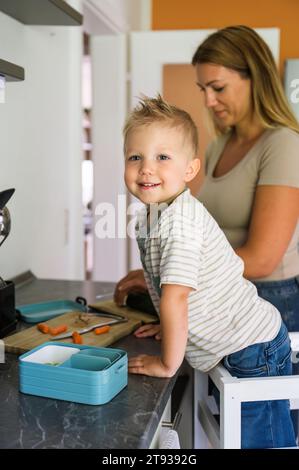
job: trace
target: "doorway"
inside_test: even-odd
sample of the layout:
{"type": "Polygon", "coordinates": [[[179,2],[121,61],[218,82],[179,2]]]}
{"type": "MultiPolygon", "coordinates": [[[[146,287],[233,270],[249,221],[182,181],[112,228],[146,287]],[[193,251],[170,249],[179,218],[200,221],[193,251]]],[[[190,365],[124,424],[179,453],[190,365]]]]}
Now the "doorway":
{"type": "Polygon", "coordinates": [[[82,115],[83,143],[82,180],[82,195],[84,246],[84,277],[87,281],[92,278],[93,264],[93,185],[94,178],[93,171],[92,148],[92,135],[91,122],[92,100],[92,75],[90,49],[90,37],[87,33],[83,33],[83,49],[84,51],[82,63],[82,115]]]}
{"type": "Polygon", "coordinates": [[[163,67],[163,96],[166,101],[186,111],[190,114],[196,125],[198,130],[199,144],[199,157],[201,161],[201,170],[196,176],[188,185],[193,195],[196,196],[203,181],[204,171],[204,158],[206,149],[213,136],[208,127],[208,119],[207,112],[204,105],[204,99],[203,95],[196,84],[194,67],[190,64],[165,64],[163,67]]]}

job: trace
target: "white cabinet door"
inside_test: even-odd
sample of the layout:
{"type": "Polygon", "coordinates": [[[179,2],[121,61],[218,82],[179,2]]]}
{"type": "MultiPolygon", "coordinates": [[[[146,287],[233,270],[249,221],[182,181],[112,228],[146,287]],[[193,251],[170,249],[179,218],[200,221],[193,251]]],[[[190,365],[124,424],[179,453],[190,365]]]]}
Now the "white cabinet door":
{"type": "Polygon", "coordinates": [[[117,35],[93,36],[91,44],[92,70],[92,93],[93,97],[92,120],[92,141],[93,145],[92,156],[94,167],[94,193],[93,202],[94,224],[94,260],[93,281],[117,281],[127,273],[126,209],[126,191],[123,177],[124,167],[122,132],[127,110],[127,88],[126,37],[122,34],[117,35]]]}

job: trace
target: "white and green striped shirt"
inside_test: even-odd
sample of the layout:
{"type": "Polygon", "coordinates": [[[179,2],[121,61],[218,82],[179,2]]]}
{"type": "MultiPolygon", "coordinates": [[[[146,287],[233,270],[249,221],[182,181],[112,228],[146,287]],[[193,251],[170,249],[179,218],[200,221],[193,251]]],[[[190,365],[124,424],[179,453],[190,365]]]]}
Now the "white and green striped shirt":
{"type": "Polygon", "coordinates": [[[231,247],[225,236],[215,221],[201,203],[191,195],[189,190],[185,190],[168,206],[164,204],[157,217],[153,217],[151,212],[150,231],[147,227],[147,211],[146,206],[139,212],[136,227],[136,236],[149,292],[158,314],[162,284],[175,284],[188,286],[194,289],[188,296],[188,339],[185,356],[192,367],[205,371],[210,370],[227,355],[240,350],[250,345],[271,340],[277,335],[281,324],[281,317],[277,309],[268,302],[260,298],[254,285],[243,277],[244,264],[231,247]]]}

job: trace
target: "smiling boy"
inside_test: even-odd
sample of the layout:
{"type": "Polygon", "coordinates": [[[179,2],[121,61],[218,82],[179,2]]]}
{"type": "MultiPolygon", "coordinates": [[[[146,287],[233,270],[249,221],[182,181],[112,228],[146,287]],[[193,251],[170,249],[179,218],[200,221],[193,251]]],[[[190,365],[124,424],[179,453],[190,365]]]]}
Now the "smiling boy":
{"type": "MultiPolygon", "coordinates": [[[[198,151],[197,130],[191,123],[190,117],[184,111],[180,111],[180,120],[173,116],[171,121],[165,119],[164,114],[157,109],[155,122],[150,116],[142,118],[142,125],[132,116],[125,129],[125,182],[129,191],[142,202],[148,206],[147,215],[152,216],[147,218],[150,224],[156,213],[154,205],[169,204],[185,191],[187,182],[192,180],[200,168],[200,162],[198,158],[194,158],[198,151]]],[[[160,319],[164,337],[162,357],[144,356],[130,360],[130,372],[134,372],[139,366],[146,374],[163,377],[173,376],[183,360],[186,347],[188,332],[188,309],[187,300],[190,293],[193,289],[189,286],[170,283],[163,285],[160,307],[160,319]],[[171,314],[175,309],[178,313],[175,317],[171,314]]],[[[139,246],[141,250],[142,238],[139,238],[139,246]]],[[[141,233],[142,227],[136,230],[141,233]]],[[[154,240],[153,232],[150,237],[154,240]]],[[[168,106],[164,104],[165,111],[168,106]]],[[[168,110],[172,115],[170,106],[168,110]]],[[[153,228],[151,223],[151,233],[153,228]]]]}
{"type": "MultiPolygon", "coordinates": [[[[124,128],[125,182],[129,191],[146,205],[139,215],[135,230],[148,291],[160,318],[160,326],[142,326],[134,333],[139,337],[159,334],[161,329],[162,342],[160,356],[140,355],[129,359],[129,372],[159,377],[171,377],[176,373],[185,356],[192,367],[204,371],[210,370],[220,362],[236,377],[270,376],[291,374],[290,343],[287,330],[277,309],[268,302],[258,297],[256,287],[243,277],[244,263],[235,253],[218,225],[201,203],[192,196],[185,183],[191,181],[199,170],[197,129],[188,113],[168,104],[159,95],[156,99],[144,98],[130,115],[124,128]]],[[[288,400],[256,402],[242,405],[242,442],[246,447],[285,446],[295,446],[295,441],[288,400]],[[270,427],[273,438],[270,445],[268,435],[270,427]],[[255,438],[257,426],[259,430],[259,439],[255,438]]]]}

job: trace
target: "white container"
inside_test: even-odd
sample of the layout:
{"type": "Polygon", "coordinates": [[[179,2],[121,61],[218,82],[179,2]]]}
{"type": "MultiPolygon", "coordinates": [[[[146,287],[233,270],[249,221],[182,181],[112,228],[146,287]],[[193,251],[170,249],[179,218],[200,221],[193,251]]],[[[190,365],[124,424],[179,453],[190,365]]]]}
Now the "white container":
{"type": "Polygon", "coordinates": [[[63,346],[53,345],[48,345],[44,347],[21,359],[26,362],[45,364],[50,363],[61,363],[66,361],[74,354],[79,353],[80,349],[76,348],[72,348],[63,346]]]}

